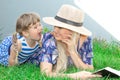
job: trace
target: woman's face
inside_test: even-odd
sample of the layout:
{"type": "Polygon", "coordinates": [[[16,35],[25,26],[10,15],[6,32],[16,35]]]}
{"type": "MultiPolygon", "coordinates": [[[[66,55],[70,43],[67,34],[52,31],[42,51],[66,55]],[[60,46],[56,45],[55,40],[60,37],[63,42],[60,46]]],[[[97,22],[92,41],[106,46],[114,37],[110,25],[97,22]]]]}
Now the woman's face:
{"type": "Polygon", "coordinates": [[[63,28],[57,27],[55,27],[54,30],[56,36],[55,36],[57,40],[69,39],[70,37],[68,36],[72,35],[73,31],[63,28]]]}

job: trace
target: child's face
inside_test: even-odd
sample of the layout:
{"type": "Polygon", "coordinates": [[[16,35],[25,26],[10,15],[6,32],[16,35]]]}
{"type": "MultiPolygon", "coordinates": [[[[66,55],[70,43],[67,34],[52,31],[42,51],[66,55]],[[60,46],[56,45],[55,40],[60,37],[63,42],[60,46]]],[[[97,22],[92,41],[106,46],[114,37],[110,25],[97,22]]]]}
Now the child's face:
{"type": "Polygon", "coordinates": [[[33,40],[36,40],[37,41],[41,39],[42,26],[39,21],[38,23],[37,21],[37,23],[33,25],[34,24],[31,24],[29,30],[28,29],[29,38],[33,40]]]}

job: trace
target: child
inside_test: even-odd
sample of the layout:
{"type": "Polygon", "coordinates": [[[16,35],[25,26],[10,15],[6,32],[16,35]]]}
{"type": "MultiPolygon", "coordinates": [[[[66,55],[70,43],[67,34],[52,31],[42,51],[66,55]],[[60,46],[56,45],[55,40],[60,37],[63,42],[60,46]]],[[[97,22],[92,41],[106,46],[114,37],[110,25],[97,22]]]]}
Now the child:
{"type": "Polygon", "coordinates": [[[40,22],[40,18],[38,14],[34,13],[26,13],[22,14],[17,20],[16,25],[16,33],[12,35],[14,36],[9,36],[3,40],[1,44],[0,45],[0,64],[3,65],[8,66],[12,66],[17,64],[21,64],[25,62],[34,54],[36,50],[40,47],[38,41],[40,41],[41,37],[42,26],[41,26],[40,22]]]}

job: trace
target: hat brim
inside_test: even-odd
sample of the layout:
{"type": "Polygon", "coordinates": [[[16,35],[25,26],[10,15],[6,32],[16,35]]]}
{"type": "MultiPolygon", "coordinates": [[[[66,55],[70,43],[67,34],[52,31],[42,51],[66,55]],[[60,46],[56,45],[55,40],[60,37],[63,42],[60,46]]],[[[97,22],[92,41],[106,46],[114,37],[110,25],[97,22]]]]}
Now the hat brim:
{"type": "Polygon", "coordinates": [[[64,23],[57,20],[53,17],[44,17],[43,20],[45,23],[55,26],[57,26],[71,30],[76,32],[80,34],[86,35],[87,36],[91,36],[92,34],[90,31],[83,26],[75,26],[64,23]]]}

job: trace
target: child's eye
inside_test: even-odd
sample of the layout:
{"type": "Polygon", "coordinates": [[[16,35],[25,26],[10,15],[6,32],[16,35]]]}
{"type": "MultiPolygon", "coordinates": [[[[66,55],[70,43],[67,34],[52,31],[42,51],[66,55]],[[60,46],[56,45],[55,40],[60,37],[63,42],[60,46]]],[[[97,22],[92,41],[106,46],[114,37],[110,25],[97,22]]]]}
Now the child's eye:
{"type": "Polygon", "coordinates": [[[37,29],[37,26],[35,26],[34,29],[37,29]]]}
{"type": "Polygon", "coordinates": [[[39,26],[42,26],[42,24],[39,24],[39,26]]]}

